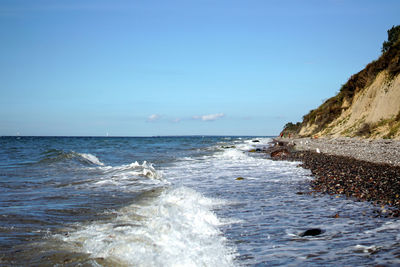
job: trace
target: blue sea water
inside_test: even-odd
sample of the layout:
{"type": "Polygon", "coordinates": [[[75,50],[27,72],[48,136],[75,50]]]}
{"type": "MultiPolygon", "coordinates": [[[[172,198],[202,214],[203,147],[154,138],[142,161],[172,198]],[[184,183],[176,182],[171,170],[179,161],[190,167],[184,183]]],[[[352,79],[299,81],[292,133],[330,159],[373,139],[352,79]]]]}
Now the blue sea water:
{"type": "Polygon", "coordinates": [[[0,137],[0,265],[37,266],[69,265],[100,266],[265,266],[283,265],[304,266],[337,266],[343,265],[358,266],[382,264],[393,265],[400,264],[399,220],[375,217],[377,207],[369,203],[356,201],[342,197],[316,194],[297,194],[309,191],[309,182],[313,179],[309,171],[299,167],[297,162],[273,161],[262,153],[248,153],[251,149],[267,147],[272,139],[267,137],[196,137],[0,137]],[[301,237],[300,233],[308,228],[323,228],[323,234],[315,237],[301,237]]]}

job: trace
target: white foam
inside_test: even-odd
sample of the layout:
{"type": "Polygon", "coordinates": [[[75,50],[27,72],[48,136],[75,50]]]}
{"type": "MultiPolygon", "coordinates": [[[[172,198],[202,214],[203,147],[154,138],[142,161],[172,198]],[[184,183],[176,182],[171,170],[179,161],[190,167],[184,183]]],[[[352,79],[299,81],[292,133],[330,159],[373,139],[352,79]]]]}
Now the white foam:
{"type": "Polygon", "coordinates": [[[248,143],[241,143],[243,144],[238,144],[237,143],[236,148],[242,151],[248,151],[255,148],[256,147],[252,144],[248,143]]]}
{"type": "Polygon", "coordinates": [[[137,162],[116,166],[107,166],[87,167],[94,172],[98,172],[97,179],[89,180],[85,183],[77,185],[80,187],[90,188],[92,190],[103,190],[105,185],[110,190],[132,192],[148,188],[148,186],[160,186],[169,184],[169,182],[163,178],[162,172],[155,169],[153,165],[145,161],[141,164],[137,162]]]}
{"type": "Polygon", "coordinates": [[[355,246],[354,246],[353,250],[356,252],[369,253],[373,253],[380,249],[380,247],[375,245],[367,246],[363,245],[359,245],[359,244],[355,246]]]}
{"type": "Polygon", "coordinates": [[[77,154],[91,163],[96,165],[103,166],[104,166],[104,163],[103,163],[95,156],[91,154],[87,153],[77,153],[77,154]]]}
{"type": "MultiPolygon", "coordinates": [[[[195,158],[191,158],[187,160],[182,159],[179,163],[164,169],[165,175],[169,181],[196,187],[199,187],[199,180],[206,185],[208,179],[213,183],[218,183],[219,179],[223,185],[225,179],[234,179],[238,177],[243,177],[248,181],[254,181],[263,179],[267,176],[269,182],[281,182],[283,181],[289,183],[313,179],[310,175],[310,171],[302,168],[296,168],[299,162],[272,161],[267,159],[261,155],[254,157],[253,153],[248,153],[248,150],[242,150],[239,145],[244,142],[252,142],[252,140],[243,140],[236,143],[234,148],[230,148],[217,151],[213,154],[195,158]]],[[[256,139],[266,143],[270,141],[270,137],[263,139],[256,139]]]]}
{"type": "Polygon", "coordinates": [[[141,164],[136,161],[136,162],[129,164],[118,166],[110,167],[109,165],[102,169],[104,170],[108,173],[120,173],[131,176],[140,176],[149,178],[154,179],[162,179],[162,175],[160,171],[159,173],[150,162],[150,164],[145,161],[141,164]]]}
{"type": "MultiPolygon", "coordinates": [[[[258,157],[254,157],[247,152],[247,146],[254,147],[250,140],[243,140],[234,148],[218,149],[206,156],[182,158],[172,166],[164,167],[161,172],[145,161],[141,164],[137,162],[119,166],[101,166],[92,169],[102,171],[101,180],[97,181],[96,186],[113,186],[118,190],[137,190],[137,186],[144,182],[155,183],[161,183],[166,178],[178,187],[174,189],[169,189],[154,199],[145,203],[136,203],[117,211],[118,216],[112,220],[95,222],[89,225],[79,226],[78,230],[68,235],[59,237],[72,246],[74,251],[89,253],[93,258],[102,257],[122,265],[139,266],[229,266],[235,265],[236,252],[233,244],[229,244],[219,228],[225,228],[227,224],[235,224],[244,223],[243,218],[218,218],[212,210],[217,206],[232,205],[231,201],[206,197],[186,186],[201,189],[213,182],[215,187],[224,186],[227,179],[239,185],[245,182],[265,179],[269,172],[279,174],[286,172],[292,173],[298,171],[299,175],[282,176],[276,175],[267,178],[270,182],[295,179],[309,179],[306,175],[300,175],[305,170],[293,168],[298,163],[277,162],[258,157]],[[238,176],[246,177],[244,181],[236,182],[238,176]]],[[[261,142],[253,144],[258,146],[261,142]]]]}
{"type": "Polygon", "coordinates": [[[224,158],[224,159],[239,160],[249,160],[250,158],[250,157],[246,155],[243,151],[236,149],[228,149],[219,154],[217,154],[217,157],[224,158]]]}
{"type": "Polygon", "coordinates": [[[244,151],[248,151],[252,149],[260,148],[264,148],[269,146],[272,140],[271,138],[251,138],[253,139],[241,140],[237,140],[235,141],[235,145],[238,150],[244,151]],[[254,140],[256,140],[259,142],[254,142],[254,140]]]}
{"type": "MultiPolygon", "coordinates": [[[[387,222],[379,227],[378,228],[366,231],[366,233],[374,233],[386,231],[393,230],[395,230],[397,234],[397,232],[400,228],[400,220],[395,220],[397,221],[391,221],[387,222]]],[[[400,237],[400,234],[397,236],[400,237]]]]}
{"type": "Polygon", "coordinates": [[[131,205],[120,210],[116,218],[108,222],[97,222],[84,226],[76,232],[71,233],[67,236],[57,236],[73,247],[75,251],[88,253],[93,257],[103,257],[125,265],[134,266],[232,266],[235,253],[233,249],[227,246],[226,241],[218,227],[222,223],[211,210],[212,201],[193,190],[185,187],[181,187],[164,192],[148,203],[140,203],[140,205],[131,205]]]}

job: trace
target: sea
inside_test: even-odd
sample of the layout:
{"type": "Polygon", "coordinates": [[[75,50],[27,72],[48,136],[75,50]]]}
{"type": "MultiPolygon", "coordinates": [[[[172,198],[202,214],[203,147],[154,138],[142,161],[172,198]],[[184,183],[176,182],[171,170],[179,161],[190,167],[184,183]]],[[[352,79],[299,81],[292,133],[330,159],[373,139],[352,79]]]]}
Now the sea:
{"type": "Polygon", "coordinates": [[[377,216],[385,208],[337,195],[313,193],[309,185],[313,178],[310,171],[299,167],[300,162],[273,161],[264,153],[253,153],[248,151],[267,148],[273,140],[269,137],[205,136],[185,136],[181,137],[0,137],[0,266],[256,266],[343,266],[400,265],[400,220],[377,216]],[[303,236],[304,231],[314,228],[322,229],[322,234],[315,236],[303,236]]]}

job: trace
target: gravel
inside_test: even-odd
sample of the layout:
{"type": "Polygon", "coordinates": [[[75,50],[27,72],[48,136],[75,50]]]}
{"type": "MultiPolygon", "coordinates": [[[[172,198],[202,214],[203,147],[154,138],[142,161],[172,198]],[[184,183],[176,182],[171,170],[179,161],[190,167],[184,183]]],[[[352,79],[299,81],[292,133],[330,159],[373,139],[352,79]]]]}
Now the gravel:
{"type": "Polygon", "coordinates": [[[287,160],[302,161],[301,166],[310,170],[315,178],[311,183],[312,188],[318,192],[333,194],[341,194],[363,201],[370,201],[377,205],[382,205],[382,216],[395,217],[400,217],[400,142],[393,140],[362,140],[346,138],[336,139],[313,139],[303,138],[301,139],[276,139],[273,146],[261,152],[269,154],[272,160],[287,160]]]}
{"type": "Polygon", "coordinates": [[[394,140],[367,140],[351,138],[339,138],[333,139],[321,138],[317,139],[305,138],[299,139],[276,139],[279,141],[284,141],[295,145],[295,149],[299,151],[318,151],[330,155],[345,156],[364,161],[389,164],[396,166],[400,166],[400,141],[394,140]]]}

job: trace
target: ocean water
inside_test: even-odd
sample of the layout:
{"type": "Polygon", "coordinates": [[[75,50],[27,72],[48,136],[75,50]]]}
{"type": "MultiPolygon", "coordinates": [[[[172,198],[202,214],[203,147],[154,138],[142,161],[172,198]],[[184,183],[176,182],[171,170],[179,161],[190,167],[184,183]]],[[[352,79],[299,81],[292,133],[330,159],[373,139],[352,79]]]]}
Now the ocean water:
{"type": "Polygon", "coordinates": [[[310,171],[298,167],[298,162],[272,161],[264,154],[248,153],[250,149],[267,147],[271,139],[267,137],[150,137],[146,138],[82,137],[0,137],[0,266],[250,266],[359,266],[383,264],[400,265],[400,220],[376,217],[377,207],[365,202],[359,202],[342,197],[317,194],[300,194],[309,191],[310,171]],[[311,228],[322,228],[323,234],[313,237],[302,237],[300,233],[311,228]]]}

